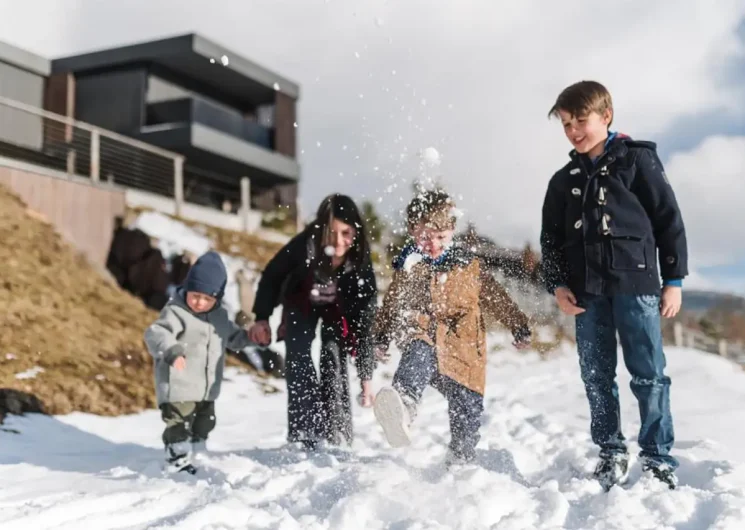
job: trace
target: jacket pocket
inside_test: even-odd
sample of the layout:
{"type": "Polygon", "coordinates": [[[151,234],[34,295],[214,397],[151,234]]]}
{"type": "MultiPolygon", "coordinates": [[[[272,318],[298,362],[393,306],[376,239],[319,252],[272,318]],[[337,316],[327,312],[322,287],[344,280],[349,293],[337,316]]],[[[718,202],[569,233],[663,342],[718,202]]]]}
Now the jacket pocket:
{"type": "Polygon", "coordinates": [[[644,271],[648,270],[648,264],[645,241],[641,238],[637,236],[617,236],[610,239],[611,257],[611,268],[615,270],[644,271]]]}

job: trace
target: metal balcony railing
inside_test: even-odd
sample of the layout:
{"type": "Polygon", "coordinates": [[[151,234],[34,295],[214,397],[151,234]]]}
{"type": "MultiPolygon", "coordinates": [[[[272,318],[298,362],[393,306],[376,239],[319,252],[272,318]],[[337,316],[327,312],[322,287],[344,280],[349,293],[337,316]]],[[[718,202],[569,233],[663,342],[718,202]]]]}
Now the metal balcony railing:
{"type": "Polygon", "coordinates": [[[88,178],[94,183],[108,183],[130,188],[138,189],[173,198],[178,212],[184,200],[183,166],[185,161],[183,156],[107,130],[0,96],[0,155],[46,167],[80,177],[88,178]]]}

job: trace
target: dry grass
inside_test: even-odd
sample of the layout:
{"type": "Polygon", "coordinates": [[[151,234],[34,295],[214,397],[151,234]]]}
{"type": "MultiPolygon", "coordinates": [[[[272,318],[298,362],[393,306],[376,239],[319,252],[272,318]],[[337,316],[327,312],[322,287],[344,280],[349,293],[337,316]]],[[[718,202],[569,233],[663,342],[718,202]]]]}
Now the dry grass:
{"type": "MultiPolygon", "coordinates": [[[[22,201],[4,187],[0,186],[0,323],[0,389],[10,389],[33,395],[40,400],[47,414],[62,414],[78,411],[104,415],[117,415],[136,412],[155,406],[151,358],[143,342],[144,329],[158,316],[137,298],[120,288],[65,242],[43,216],[28,209],[22,201]],[[32,378],[20,379],[15,376],[38,366],[44,370],[32,378]]],[[[207,236],[216,240],[218,251],[241,255],[263,266],[281,246],[248,234],[204,227],[207,236]]],[[[258,375],[255,382],[267,393],[276,391],[276,386],[258,375]]],[[[229,355],[228,364],[253,371],[229,355]]]]}
{"type": "Polygon", "coordinates": [[[81,411],[105,415],[114,415],[138,411],[155,405],[152,377],[152,361],[143,344],[143,331],[156,315],[139,300],[111,284],[59,236],[51,226],[32,212],[12,193],[0,185],[0,261],[2,268],[0,281],[0,388],[10,388],[34,394],[41,400],[47,413],[58,414],[81,411]],[[44,371],[29,379],[17,379],[16,374],[40,366],[44,371]]]}

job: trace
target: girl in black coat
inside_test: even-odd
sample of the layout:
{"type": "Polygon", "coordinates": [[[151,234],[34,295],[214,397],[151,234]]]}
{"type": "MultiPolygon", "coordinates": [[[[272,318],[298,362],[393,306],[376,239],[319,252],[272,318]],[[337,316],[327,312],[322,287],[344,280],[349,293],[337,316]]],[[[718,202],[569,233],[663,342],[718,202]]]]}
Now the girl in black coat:
{"type": "Polygon", "coordinates": [[[377,300],[377,288],[363,221],[353,199],[336,193],[323,200],[318,210],[315,221],[283,247],[267,265],[260,280],[253,310],[256,320],[249,333],[251,340],[266,346],[271,342],[271,331],[268,320],[277,305],[283,304],[283,321],[277,331],[277,340],[284,340],[286,345],[286,378],[288,393],[288,442],[301,442],[311,450],[323,439],[336,445],[344,441],[351,444],[353,436],[348,372],[348,357],[354,357],[361,382],[361,404],[371,407],[373,396],[371,383],[374,361],[368,338],[377,300]],[[321,324],[320,380],[317,375],[311,357],[311,346],[319,319],[321,324]]]}

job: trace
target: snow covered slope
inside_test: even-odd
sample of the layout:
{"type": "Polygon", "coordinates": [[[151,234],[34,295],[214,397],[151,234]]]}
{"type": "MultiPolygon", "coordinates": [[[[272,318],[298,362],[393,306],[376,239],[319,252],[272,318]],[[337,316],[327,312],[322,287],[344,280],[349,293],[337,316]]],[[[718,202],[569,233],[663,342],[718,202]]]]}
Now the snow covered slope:
{"type": "MultiPolygon", "coordinates": [[[[448,439],[446,403],[434,390],[428,390],[416,424],[413,448],[388,450],[370,409],[355,409],[356,440],[354,450],[328,450],[310,456],[284,446],[284,393],[264,397],[252,379],[231,371],[218,407],[218,425],[198,477],[164,477],[161,473],[160,420],[156,410],[128,417],[108,418],[77,414],[61,417],[10,417],[0,432],[0,527],[4,529],[130,529],[161,528],[196,529],[425,529],[667,529],[684,530],[745,528],[745,458],[742,453],[745,418],[745,372],[717,357],[682,349],[668,351],[678,443],[674,454],[681,459],[680,488],[672,492],[641,476],[635,463],[628,486],[606,493],[586,475],[593,469],[595,451],[588,437],[588,411],[572,349],[545,362],[533,354],[520,355],[506,350],[492,355],[478,465],[447,473],[441,465],[448,439]]],[[[626,437],[635,438],[638,416],[625,374],[620,368],[626,437]]],[[[378,386],[386,383],[396,360],[376,375],[378,386]]]]}

